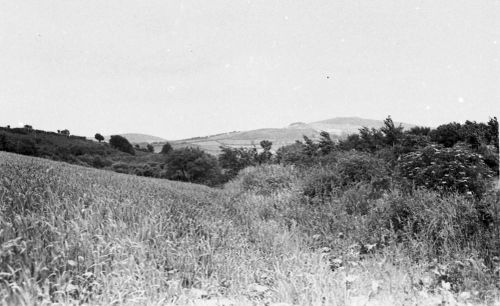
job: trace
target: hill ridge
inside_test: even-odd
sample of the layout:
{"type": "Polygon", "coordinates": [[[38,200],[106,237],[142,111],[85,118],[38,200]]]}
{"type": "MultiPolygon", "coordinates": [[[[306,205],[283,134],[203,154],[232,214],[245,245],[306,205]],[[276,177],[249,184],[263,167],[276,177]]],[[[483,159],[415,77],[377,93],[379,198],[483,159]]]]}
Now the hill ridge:
{"type": "MultiPolygon", "coordinates": [[[[161,142],[166,142],[167,140],[161,137],[156,136],[147,134],[139,133],[121,133],[119,134],[112,134],[115,135],[119,135],[126,138],[128,141],[134,144],[146,143],[161,142]]],[[[105,137],[105,141],[109,141],[111,135],[106,135],[108,136],[103,136],[105,137]]]]}

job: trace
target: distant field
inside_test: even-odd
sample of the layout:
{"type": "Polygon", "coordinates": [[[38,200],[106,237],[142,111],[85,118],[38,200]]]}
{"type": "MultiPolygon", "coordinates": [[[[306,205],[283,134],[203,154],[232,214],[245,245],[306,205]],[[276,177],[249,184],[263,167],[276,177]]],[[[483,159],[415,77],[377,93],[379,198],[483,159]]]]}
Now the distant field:
{"type": "Polygon", "coordinates": [[[319,305],[426,305],[444,303],[482,303],[474,293],[463,294],[452,292],[443,287],[430,291],[418,281],[433,277],[419,265],[411,263],[396,249],[361,259],[355,252],[356,241],[332,237],[338,244],[338,250],[325,249],[319,243],[322,232],[308,233],[307,229],[317,228],[318,217],[306,219],[313,209],[300,203],[293,184],[297,180],[292,169],[276,166],[246,170],[242,177],[227,185],[225,189],[213,189],[197,185],[132,176],[7,153],[0,153],[0,303],[6,305],[19,304],[70,303],[144,305],[255,305],[319,305]],[[331,255],[341,251],[346,254],[340,262],[331,255]],[[303,222],[313,222],[308,226],[292,216],[301,216],[303,222]],[[273,178],[266,186],[266,178],[273,178]]]}

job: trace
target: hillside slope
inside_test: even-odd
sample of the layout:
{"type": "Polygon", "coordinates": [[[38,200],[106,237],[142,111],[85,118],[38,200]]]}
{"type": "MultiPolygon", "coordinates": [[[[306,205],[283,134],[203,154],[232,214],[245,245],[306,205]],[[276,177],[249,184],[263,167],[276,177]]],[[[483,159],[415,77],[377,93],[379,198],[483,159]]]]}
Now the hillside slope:
{"type": "MultiPolygon", "coordinates": [[[[317,131],[326,131],[332,134],[343,136],[349,134],[357,133],[361,127],[375,128],[379,128],[385,125],[384,124],[383,120],[378,120],[361,118],[357,117],[337,117],[339,118],[334,118],[310,123],[307,125],[317,131]]],[[[405,123],[395,122],[395,126],[401,124],[406,130],[416,125],[405,123]]]]}
{"type": "MultiPolygon", "coordinates": [[[[125,137],[130,143],[135,144],[143,144],[157,142],[165,142],[166,140],[160,137],[146,134],[134,133],[125,133],[123,134],[118,134],[121,136],[125,137]]],[[[105,141],[109,143],[110,135],[106,136],[105,137],[105,141]]]]}
{"type": "Polygon", "coordinates": [[[121,151],[104,142],[100,143],[83,137],[73,135],[69,136],[54,132],[21,128],[10,128],[0,127],[0,151],[4,151],[26,155],[40,157],[85,166],[116,171],[118,172],[155,177],[161,177],[164,163],[164,156],[157,154],[153,154],[144,149],[135,149],[133,155],[121,151]]]}

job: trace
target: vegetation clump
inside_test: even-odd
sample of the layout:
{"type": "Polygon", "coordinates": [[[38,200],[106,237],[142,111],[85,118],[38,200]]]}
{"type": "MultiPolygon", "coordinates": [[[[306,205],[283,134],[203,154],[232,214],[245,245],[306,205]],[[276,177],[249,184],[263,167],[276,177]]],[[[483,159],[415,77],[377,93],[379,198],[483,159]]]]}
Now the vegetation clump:
{"type": "Polygon", "coordinates": [[[473,194],[480,197],[487,190],[488,184],[491,180],[493,176],[493,172],[486,164],[482,155],[472,151],[466,147],[462,146],[457,146],[449,148],[432,145],[404,155],[398,163],[398,168],[402,177],[406,178],[414,186],[421,186],[440,191],[454,192],[454,191],[465,194],[473,194]]]}
{"type": "Polygon", "coordinates": [[[117,149],[123,152],[128,153],[132,155],[135,155],[135,151],[133,146],[132,145],[125,137],[118,135],[112,135],[110,138],[109,142],[111,146],[112,147],[117,149]]]}
{"type": "Polygon", "coordinates": [[[208,185],[216,185],[220,182],[221,176],[221,171],[218,165],[217,159],[209,154],[197,148],[183,148],[174,150],[169,153],[166,160],[167,168],[166,176],[170,179],[195,183],[204,183],[208,185]]]}

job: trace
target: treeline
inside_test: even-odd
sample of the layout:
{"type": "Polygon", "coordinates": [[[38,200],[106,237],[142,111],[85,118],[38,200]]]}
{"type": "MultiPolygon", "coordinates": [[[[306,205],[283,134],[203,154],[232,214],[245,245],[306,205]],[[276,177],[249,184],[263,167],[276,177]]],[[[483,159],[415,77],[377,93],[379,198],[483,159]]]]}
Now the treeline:
{"type": "Polygon", "coordinates": [[[94,136],[98,142],[90,140],[85,137],[70,134],[69,130],[65,129],[54,132],[33,129],[29,124],[21,128],[0,127],[0,150],[20,154],[50,159],[90,167],[110,170],[123,173],[147,176],[160,177],[163,170],[164,159],[156,154],[150,154],[150,148],[133,147],[125,138],[118,135],[112,136],[109,143],[104,142],[104,137],[98,133],[94,136]]]}
{"type": "MultiPolygon", "coordinates": [[[[0,128],[0,150],[62,161],[129,174],[204,184],[211,186],[219,186],[232,179],[245,167],[271,163],[311,168],[336,164],[340,153],[349,151],[354,166],[359,167],[359,176],[367,175],[371,171],[384,173],[385,180],[408,186],[422,186],[443,191],[469,192],[479,196],[484,192],[486,182],[498,173],[498,122],[496,117],[492,118],[486,123],[467,121],[463,124],[452,122],[433,129],[426,127],[414,127],[405,131],[402,126],[396,126],[389,116],[384,122],[384,126],[378,129],[365,127],[343,140],[335,140],[326,132],[321,132],[318,141],[304,136],[302,141],[280,148],[273,154],[271,141],[265,140],[260,141],[260,147],[244,148],[221,147],[221,154],[217,157],[209,154],[196,147],[173,149],[169,143],[165,144],[159,154],[155,154],[152,144],[145,147],[134,146],[124,137],[114,134],[108,143],[104,142],[104,137],[98,133],[94,136],[98,142],[71,135],[67,129],[57,133],[35,130],[30,125],[23,128],[0,128]]],[[[319,178],[318,180],[331,183],[331,178],[319,178]]]]}

